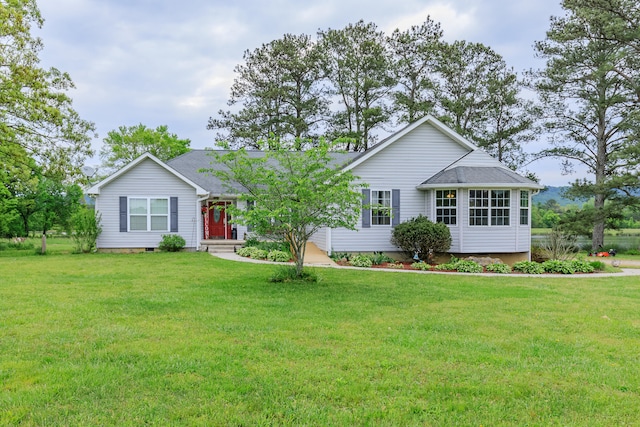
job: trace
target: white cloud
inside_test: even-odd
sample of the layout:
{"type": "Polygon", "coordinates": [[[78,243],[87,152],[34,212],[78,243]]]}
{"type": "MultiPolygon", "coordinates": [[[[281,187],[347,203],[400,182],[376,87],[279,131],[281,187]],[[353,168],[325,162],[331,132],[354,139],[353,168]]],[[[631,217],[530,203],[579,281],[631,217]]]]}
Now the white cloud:
{"type": "Polygon", "coordinates": [[[411,26],[420,25],[425,22],[428,15],[433,20],[440,23],[446,40],[466,39],[469,34],[473,34],[477,29],[478,25],[475,7],[463,9],[460,4],[450,3],[435,2],[421,9],[417,12],[413,11],[409,12],[393,20],[386,26],[385,31],[388,35],[397,28],[403,31],[409,29],[411,26]]]}

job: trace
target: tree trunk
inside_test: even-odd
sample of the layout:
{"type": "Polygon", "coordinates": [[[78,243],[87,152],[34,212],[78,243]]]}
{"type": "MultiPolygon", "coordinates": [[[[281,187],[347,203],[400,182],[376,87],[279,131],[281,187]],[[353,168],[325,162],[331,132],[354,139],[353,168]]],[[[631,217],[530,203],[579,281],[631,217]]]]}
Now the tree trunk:
{"type": "Polygon", "coordinates": [[[594,215],[594,226],[592,236],[592,249],[594,252],[602,249],[604,244],[604,235],[605,227],[604,208],[605,200],[604,195],[600,194],[596,194],[595,197],[594,206],[595,210],[594,215]]]}

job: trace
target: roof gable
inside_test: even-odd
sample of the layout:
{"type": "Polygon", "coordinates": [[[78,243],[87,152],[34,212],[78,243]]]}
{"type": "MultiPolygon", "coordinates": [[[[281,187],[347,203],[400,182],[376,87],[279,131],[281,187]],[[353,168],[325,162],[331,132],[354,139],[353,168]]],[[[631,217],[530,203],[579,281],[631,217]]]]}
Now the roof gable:
{"type": "Polygon", "coordinates": [[[197,184],[151,154],[147,152],[132,161],[108,177],[89,188],[86,193],[90,195],[99,195],[101,188],[117,179],[140,164],[147,159],[152,161],[165,170],[195,189],[197,195],[202,196],[208,195],[208,191],[197,184]]]}
{"type": "Polygon", "coordinates": [[[431,115],[427,115],[403,128],[361,154],[345,167],[345,171],[352,169],[376,155],[391,145],[402,139],[406,135],[410,133],[423,124],[428,124],[451,139],[453,142],[458,144],[468,150],[473,151],[479,148],[448,127],[431,115]]]}

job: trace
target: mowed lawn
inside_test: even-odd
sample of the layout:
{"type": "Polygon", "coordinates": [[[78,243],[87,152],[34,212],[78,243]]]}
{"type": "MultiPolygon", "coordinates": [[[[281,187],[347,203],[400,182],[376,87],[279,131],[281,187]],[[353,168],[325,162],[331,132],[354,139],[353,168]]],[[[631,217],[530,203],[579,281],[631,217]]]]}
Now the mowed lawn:
{"type": "Polygon", "coordinates": [[[275,284],[267,281],[276,267],[220,260],[205,253],[150,253],[133,255],[59,255],[0,257],[0,425],[44,426],[252,425],[568,425],[603,426],[640,424],[640,278],[634,277],[605,278],[489,277],[316,268],[317,284],[275,284]]]}

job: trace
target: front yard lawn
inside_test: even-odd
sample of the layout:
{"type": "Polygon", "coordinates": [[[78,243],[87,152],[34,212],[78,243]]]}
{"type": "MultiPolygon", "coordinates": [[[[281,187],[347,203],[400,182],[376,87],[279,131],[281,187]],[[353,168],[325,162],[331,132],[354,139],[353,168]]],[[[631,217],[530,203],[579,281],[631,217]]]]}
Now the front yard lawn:
{"type": "Polygon", "coordinates": [[[277,266],[224,261],[205,253],[147,253],[131,255],[102,254],[0,257],[0,425],[337,425],[628,425],[637,423],[640,394],[640,311],[640,283],[637,277],[494,277],[416,274],[316,268],[319,283],[275,284],[267,281],[277,266]]]}

